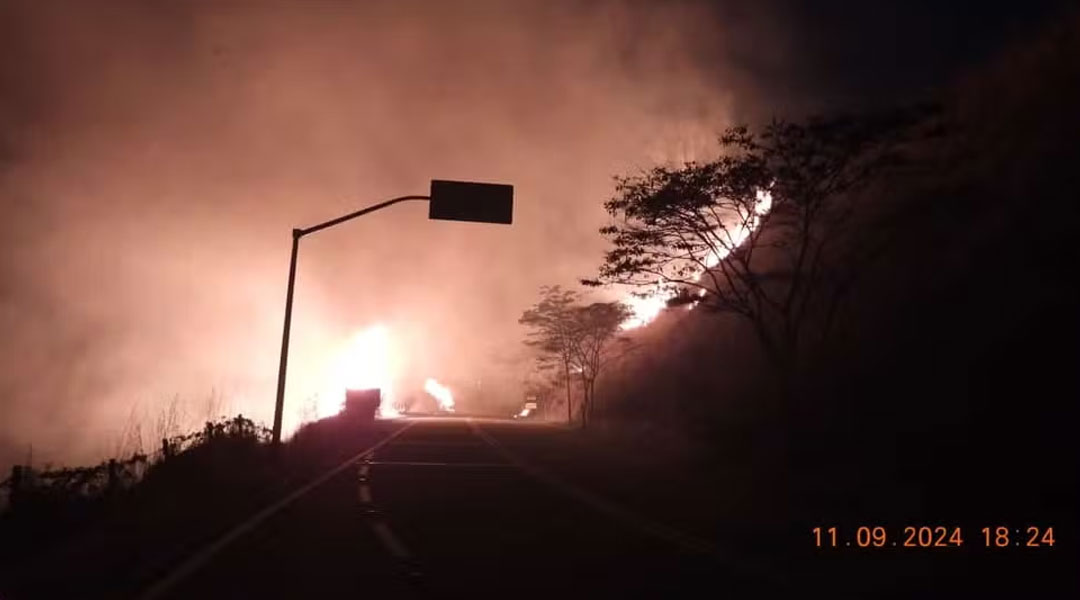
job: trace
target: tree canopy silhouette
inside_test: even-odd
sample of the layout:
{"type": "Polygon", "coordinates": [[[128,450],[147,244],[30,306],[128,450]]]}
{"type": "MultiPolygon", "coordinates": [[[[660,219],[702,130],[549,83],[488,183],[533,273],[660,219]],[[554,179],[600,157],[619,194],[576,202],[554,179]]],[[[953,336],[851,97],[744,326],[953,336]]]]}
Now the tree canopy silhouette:
{"type": "Polygon", "coordinates": [[[530,328],[525,344],[538,350],[537,361],[542,370],[559,369],[566,388],[568,421],[573,422],[572,382],[575,376],[581,382],[582,400],[580,409],[582,427],[587,426],[593,409],[597,379],[610,360],[620,355],[612,351],[611,342],[616,339],[621,326],[631,315],[630,308],[618,302],[598,302],[587,305],[580,304],[581,296],[578,292],[563,289],[559,286],[543,286],[540,291],[542,299],[524,313],[518,322],[530,328]]]}
{"type": "Polygon", "coordinates": [[[861,192],[883,168],[904,164],[902,149],[908,130],[928,112],[922,108],[872,116],[813,119],[803,123],[774,121],[755,133],[745,126],[731,127],[720,136],[721,156],[709,162],[691,162],[678,167],[659,166],[637,175],[616,178],[616,195],[604,204],[614,222],[599,231],[612,242],[596,279],[583,280],[584,285],[623,284],[656,289],[670,298],[669,304],[695,304],[710,310],[735,313],[750,323],[771,363],[789,378],[797,372],[799,352],[828,338],[848,294],[875,255],[874,250],[853,245],[853,215],[861,192]]]}

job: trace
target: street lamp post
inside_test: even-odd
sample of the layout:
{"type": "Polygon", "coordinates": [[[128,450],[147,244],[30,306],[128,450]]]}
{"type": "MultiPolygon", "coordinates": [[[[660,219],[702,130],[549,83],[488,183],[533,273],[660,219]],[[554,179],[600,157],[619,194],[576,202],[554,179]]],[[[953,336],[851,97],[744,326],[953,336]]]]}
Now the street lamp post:
{"type": "Polygon", "coordinates": [[[275,445],[280,443],[292,309],[299,243],[301,237],[313,233],[404,201],[429,200],[429,219],[511,224],[513,208],[513,187],[509,185],[441,180],[432,180],[430,194],[401,196],[307,228],[292,230],[292,245],[286,299],[273,428],[273,441],[275,445]]]}

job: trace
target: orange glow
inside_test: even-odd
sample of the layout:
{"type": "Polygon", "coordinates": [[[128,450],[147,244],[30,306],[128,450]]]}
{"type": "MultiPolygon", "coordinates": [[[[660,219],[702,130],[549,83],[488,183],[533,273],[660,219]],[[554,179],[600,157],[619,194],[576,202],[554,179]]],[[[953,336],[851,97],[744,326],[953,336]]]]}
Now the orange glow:
{"type": "MultiPolygon", "coordinates": [[[[762,217],[772,208],[772,196],[770,192],[759,190],[756,195],[756,201],[753,211],[753,215],[738,214],[739,224],[730,231],[725,228],[719,228],[713,232],[717,242],[718,248],[708,254],[703,262],[707,268],[714,267],[729,254],[731,249],[742,245],[753,230],[757,228],[762,217]]],[[[696,274],[695,280],[700,279],[704,272],[696,274]]]]}
{"type": "Polygon", "coordinates": [[[455,405],[453,395],[449,389],[432,378],[427,378],[424,385],[424,390],[429,394],[436,399],[441,410],[448,412],[453,412],[455,405]]]}
{"type": "Polygon", "coordinates": [[[640,297],[631,295],[624,299],[623,303],[629,307],[632,313],[631,317],[619,326],[624,330],[640,327],[650,322],[666,307],[666,303],[670,295],[659,288],[647,297],[640,297]]]}
{"type": "MultiPolygon", "coordinates": [[[[707,269],[714,267],[727,257],[731,249],[740,246],[760,224],[761,220],[771,209],[773,202],[772,193],[766,190],[759,190],[756,194],[756,200],[752,215],[737,215],[738,224],[730,230],[726,227],[719,227],[713,232],[716,248],[708,253],[701,262],[706,266],[693,277],[694,281],[699,281],[707,269]]],[[[633,313],[631,317],[622,323],[621,328],[627,330],[643,326],[655,319],[666,306],[667,301],[675,294],[662,288],[664,281],[660,280],[652,293],[644,298],[629,294],[623,301],[633,313]]],[[[706,289],[699,289],[698,297],[705,297],[706,289]]],[[[697,303],[687,304],[687,309],[691,310],[697,303]]]]}
{"type": "Polygon", "coordinates": [[[378,410],[378,418],[385,419],[394,419],[399,418],[402,416],[400,411],[395,407],[391,401],[384,396],[378,410]]]}
{"type": "Polygon", "coordinates": [[[325,393],[320,395],[318,406],[318,417],[322,418],[336,414],[342,409],[344,393],[348,389],[380,389],[382,399],[378,415],[383,418],[394,418],[401,415],[394,406],[393,381],[397,363],[397,356],[392,345],[389,330],[385,325],[376,324],[355,334],[338,354],[333,366],[329,387],[325,393]]]}

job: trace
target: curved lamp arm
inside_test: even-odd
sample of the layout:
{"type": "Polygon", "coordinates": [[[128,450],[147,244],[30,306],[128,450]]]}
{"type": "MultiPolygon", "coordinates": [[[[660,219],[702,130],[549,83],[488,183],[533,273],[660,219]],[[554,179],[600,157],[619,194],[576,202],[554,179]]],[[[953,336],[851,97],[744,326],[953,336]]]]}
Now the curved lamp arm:
{"type": "Polygon", "coordinates": [[[377,204],[368,207],[311,227],[299,229],[294,229],[294,236],[300,237],[341,223],[364,215],[400,202],[414,200],[430,200],[430,196],[416,195],[408,195],[399,197],[377,204]]]}

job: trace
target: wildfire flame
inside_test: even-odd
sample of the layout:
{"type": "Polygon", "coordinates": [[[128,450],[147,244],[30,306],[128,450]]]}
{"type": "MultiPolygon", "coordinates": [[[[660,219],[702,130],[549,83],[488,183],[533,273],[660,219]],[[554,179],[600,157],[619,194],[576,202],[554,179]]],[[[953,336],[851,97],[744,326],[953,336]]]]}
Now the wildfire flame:
{"type": "MultiPolygon", "coordinates": [[[[385,325],[376,324],[357,333],[347,343],[335,362],[327,393],[320,394],[317,410],[319,419],[339,413],[343,406],[344,391],[348,389],[379,389],[382,397],[379,412],[380,418],[395,418],[402,415],[394,406],[393,384],[394,364],[389,330],[385,325]]],[[[772,206],[773,199],[770,191],[758,190],[752,215],[738,215],[740,223],[731,229],[719,226],[714,233],[721,247],[711,251],[701,262],[706,266],[695,275],[695,281],[700,279],[708,268],[714,267],[728,255],[731,249],[741,245],[759,225],[772,206]]],[[[664,280],[660,280],[653,292],[644,296],[630,295],[623,302],[630,308],[632,315],[620,327],[625,330],[644,326],[656,318],[666,307],[674,292],[663,289],[664,280]]],[[[437,401],[440,409],[452,413],[456,404],[450,389],[433,378],[427,378],[423,389],[437,401]]],[[[518,416],[525,417],[531,412],[525,408],[518,416]]],[[[706,294],[703,288],[698,293],[700,298],[706,294]]]]}
{"type": "Polygon", "coordinates": [[[424,385],[424,390],[429,394],[436,399],[441,410],[448,412],[453,412],[455,404],[452,393],[448,388],[432,378],[427,378],[424,385]]]}
{"type": "Polygon", "coordinates": [[[622,330],[631,329],[643,326],[657,317],[664,308],[670,295],[659,287],[647,297],[632,295],[623,300],[633,315],[621,324],[622,330]]]}
{"type": "Polygon", "coordinates": [[[387,398],[383,397],[378,410],[378,417],[384,419],[393,419],[400,418],[402,414],[387,398]]]}
{"type": "Polygon", "coordinates": [[[330,379],[331,383],[326,393],[321,395],[318,410],[320,418],[334,415],[342,410],[344,390],[379,389],[381,397],[379,416],[383,418],[394,418],[401,415],[393,406],[394,397],[393,390],[394,355],[388,328],[381,324],[376,324],[357,333],[346,343],[342,351],[338,353],[330,379]]]}
{"type": "MultiPolygon", "coordinates": [[[[695,274],[694,280],[698,281],[704,274],[706,269],[716,266],[730,253],[730,249],[740,246],[760,224],[761,220],[771,209],[773,201],[771,192],[759,189],[756,194],[756,200],[752,215],[738,215],[739,224],[730,230],[726,227],[719,227],[713,231],[720,247],[710,251],[702,261],[706,268],[695,274]]],[[[621,324],[621,329],[625,330],[637,328],[646,325],[654,319],[667,307],[667,301],[673,297],[674,292],[663,288],[664,280],[660,279],[654,291],[643,297],[632,294],[622,301],[631,309],[632,316],[621,324]]],[[[698,297],[704,297],[707,290],[701,289],[698,293],[698,297]]],[[[688,310],[692,309],[697,303],[687,305],[688,310]]]]}

